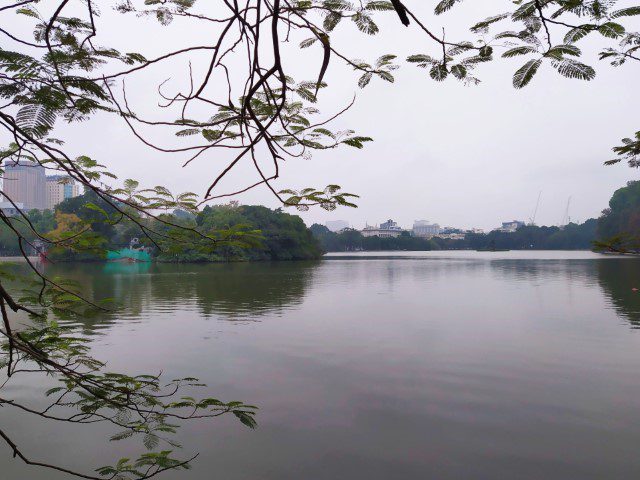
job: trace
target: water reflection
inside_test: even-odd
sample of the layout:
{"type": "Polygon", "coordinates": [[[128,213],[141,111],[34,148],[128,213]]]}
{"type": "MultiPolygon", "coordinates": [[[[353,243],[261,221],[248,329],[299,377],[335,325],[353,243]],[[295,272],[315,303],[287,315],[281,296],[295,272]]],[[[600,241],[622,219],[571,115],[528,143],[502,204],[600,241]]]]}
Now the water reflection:
{"type": "Polygon", "coordinates": [[[537,285],[542,283],[589,287],[598,285],[616,312],[636,328],[640,328],[640,293],[631,289],[640,287],[640,260],[624,258],[561,259],[493,259],[473,258],[435,259],[414,257],[399,259],[379,255],[365,260],[354,257],[346,257],[323,263],[319,271],[320,262],[242,263],[234,264],[186,265],[138,263],[80,264],[48,265],[47,274],[64,276],[78,281],[90,297],[98,299],[117,299],[118,312],[84,320],[87,331],[104,328],[121,318],[135,322],[162,311],[191,310],[205,316],[215,315],[229,321],[257,320],[266,315],[278,316],[302,303],[312,284],[316,286],[341,284],[346,292],[352,284],[362,281],[376,286],[387,285],[389,293],[407,282],[411,285],[432,285],[454,276],[465,280],[486,277],[507,282],[517,281],[537,285]]]}
{"type": "Polygon", "coordinates": [[[114,275],[119,274],[124,275],[128,275],[146,273],[151,269],[153,263],[147,262],[132,263],[114,262],[110,262],[103,265],[102,270],[103,274],[114,275]]]}
{"type": "Polygon", "coordinates": [[[507,280],[538,282],[542,281],[546,282],[553,281],[570,282],[577,281],[592,285],[596,284],[597,268],[597,264],[600,260],[529,260],[525,261],[521,260],[499,260],[491,262],[491,266],[497,278],[501,278],[507,280]]]}
{"type": "Polygon", "coordinates": [[[618,315],[630,322],[633,328],[640,328],[640,291],[634,291],[634,289],[640,289],[640,259],[612,259],[610,260],[598,262],[597,269],[598,281],[604,293],[618,315]]]}
{"type": "Polygon", "coordinates": [[[256,320],[265,315],[279,315],[302,302],[314,271],[318,266],[318,262],[282,262],[278,263],[244,263],[199,265],[152,264],[148,263],[130,264],[117,263],[48,265],[46,274],[54,276],[59,275],[78,281],[88,296],[97,300],[115,299],[115,313],[104,314],[84,320],[84,326],[88,331],[97,328],[103,328],[123,317],[134,322],[162,312],[194,311],[203,316],[216,315],[225,320],[256,320]]]}

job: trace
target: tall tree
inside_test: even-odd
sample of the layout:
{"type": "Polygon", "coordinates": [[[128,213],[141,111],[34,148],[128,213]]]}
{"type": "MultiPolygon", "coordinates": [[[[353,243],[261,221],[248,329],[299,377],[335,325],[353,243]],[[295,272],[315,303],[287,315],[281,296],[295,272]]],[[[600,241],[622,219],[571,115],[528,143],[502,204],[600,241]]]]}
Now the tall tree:
{"type": "Polygon", "coordinates": [[[609,202],[609,207],[602,212],[602,216],[598,220],[598,241],[597,245],[599,249],[626,253],[633,252],[640,253],[640,181],[630,181],[626,186],[615,191],[609,202]]]}

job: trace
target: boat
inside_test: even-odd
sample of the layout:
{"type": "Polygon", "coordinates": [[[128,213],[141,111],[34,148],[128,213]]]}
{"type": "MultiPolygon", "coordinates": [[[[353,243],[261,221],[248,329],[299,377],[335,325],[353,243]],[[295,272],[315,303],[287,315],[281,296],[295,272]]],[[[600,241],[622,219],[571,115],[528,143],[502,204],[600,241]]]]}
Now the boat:
{"type": "Polygon", "coordinates": [[[107,261],[111,262],[142,263],[151,262],[152,260],[148,247],[141,246],[139,239],[137,237],[133,237],[130,242],[129,246],[116,251],[111,250],[107,252],[107,261]]]}

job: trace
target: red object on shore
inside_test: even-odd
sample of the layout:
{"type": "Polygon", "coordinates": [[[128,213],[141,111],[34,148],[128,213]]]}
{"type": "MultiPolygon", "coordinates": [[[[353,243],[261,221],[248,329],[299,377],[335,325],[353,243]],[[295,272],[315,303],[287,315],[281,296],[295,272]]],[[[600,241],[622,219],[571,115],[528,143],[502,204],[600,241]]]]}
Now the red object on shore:
{"type": "Polygon", "coordinates": [[[632,291],[636,292],[640,289],[634,287],[633,289],[632,287],[632,291]]]}

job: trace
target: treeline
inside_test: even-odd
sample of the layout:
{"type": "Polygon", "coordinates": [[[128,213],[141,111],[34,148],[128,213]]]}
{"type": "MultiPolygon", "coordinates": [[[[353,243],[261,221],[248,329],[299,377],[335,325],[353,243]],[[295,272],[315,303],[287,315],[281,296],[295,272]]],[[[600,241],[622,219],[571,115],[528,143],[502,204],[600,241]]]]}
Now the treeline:
{"type": "Polygon", "coordinates": [[[401,236],[393,238],[363,237],[359,231],[349,230],[339,233],[332,232],[322,225],[314,224],[311,230],[325,250],[330,252],[349,251],[385,251],[404,250],[411,251],[481,249],[499,249],[522,250],[526,249],[543,250],[556,250],[591,249],[596,236],[597,220],[591,219],[581,224],[570,224],[563,228],[540,226],[525,226],[512,233],[494,231],[487,234],[467,233],[464,238],[455,240],[437,237],[427,239],[410,236],[408,232],[404,232],[401,236]]]}
{"type": "Polygon", "coordinates": [[[396,250],[419,251],[427,251],[439,248],[438,244],[431,240],[412,236],[405,232],[401,235],[397,237],[386,237],[382,238],[377,236],[369,237],[364,237],[359,231],[353,230],[346,230],[340,233],[333,232],[323,225],[314,224],[309,228],[313,234],[318,240],[324,251],[329,252],[356,251],[392,251],[396,250]]]}
{"type": "Polygon", "coordinates": [[[472,233],[466,234],[464,240],[454,240],[437,238],[433,240],[443,249],[483,249],[536,250],[581,250],[593,248],[593,242],[596,237],[597,220],[590,219],[581,224],[570,223],[562,228],[554,226],[533,226],[529,225],[521,227],[516,231],[511,233],[495,231],[484,234],[478,234],[472,233]]]}
{"type": "Polygon", "coordinates": [[[603,211],[601,216],[598,220],[598,239],[596,243],[597,249],[624,252],[640,253],[640,181],[629,181],[626,186],[615,191],[609,202],[609,207],[603,211]]]}
{"type": "Polygon", "coordinates": [[[24,252],[34,254],[30,244],[38,240],[31,227],[47,237],[61,242],[61,246],[50,248],[48,253],[54,260],[100,260],[108,250],[116,250],[128,246],[131,239],[136,236],[158,261],[185,262],[317,259],[325,252],[356,251],[416,251],[466,249],[554,250],[575,249],[596,249],[623,252],[640,252],[640,181],[632,181],[614,193],[607,208],[598,219],[591,219],[581,224],[572,223],[563,228],[540,226],[525,226],[512,233],[494,231],[487,234],[467,233],[463,239],[455,240],[436,237],[429,239],[413,237],[407,233],[394,238],[364,237],[357,231],[331,232],[325,226],[314,224],[308,229],[300,217],[264,207],[232,204],[206,207],[195,215],[180,210],[159,216],[164,222],[149,218],[140,220],[149,236],[143,233],[139,225],[121,216],[115,208],[91,192],[62,202],[55,212],[32,210],[23,217],[8,218],[10,225],[0,222],[0,256],[17,256],[24,252]],[[65,246],[65,238],[77,238],[81,239],[72,250],[65,246]],[[22,250],[13,230],[23,234],[22,250]]]}
{"type": "Polygon", "coordinates": [[[34,241],[36,236],[33,232],[34,229],[39,232],[50,232],[56,228],[56,221],[54,217],[54,212],[47,210],[33,210],[25,213],[26,219],[21,217],[7,217],[6,221],[11,223],[11,227],[4,222],[0,222],[0,256],[17,256],[21,255],[21,250],[19,242],[14,230],[23,235],[24,239],[22,247],[27,254],[31,254],[33,249],[30,247],[30,243],[34,241]],[[33,227],[33,229],[29,226],[29,222],[33,227]]]}
{"type": "MultiPolygon", "coordinates": [[[[245,206],[234,203],[220,206],[207,206],[196,214],[178,210],[168,214],[162,214],[156,219],[147,216],[138,221],[144,228],[122,215],[113,207],[92,192],[66,200],[57,206],[55,211],[29,211],[26,219],[19,217],[12,218],[10,227],[3,223],[0,227],[0,254],[7,256],[21,255],[21,250],[15,236],[9,231],[13,228],[19,229],[25,237],[23,245],[28,254],[34,252],[28,244],[38,240],[28,225],[29,221],[44,237],[61,242],[60,246],[49,246],[47,255],[53,260],[61,261],[88,260],[99,260],[104,258],[107,250],[117,250],[128,247],[132,238],[139,238],[141,246],[147,247],[156,260],[167,262],[248,261],[261,260],[299,260],[319,258],[323,253],[318,241],[306,226],[300,217],[261,206],[245,206]],[[74,237],[74,248],[69,248],[64,239],[74,237]]],[[[122,210],[127,211],[127,207],[118,205],[122,210]]]]}
{"type": "Polygon", "coordinates": [[[199,239],[199,245],[186,245],[173,242],[172,248],[156,249],[157,258],[162,261],[250,261],[273,260],[303,260],[320,258],[323,252],[318,241],[299,216],[285,213],[280,209],[273,210],[263,206],[251,206],[230,204],[219,206],[207,206],[194,217],[187,217],[183,214],[179,220],[184,225],[189,226],[200,232],[208,232],[209,236],[217,239],[217,243],[212,244],[208,239],[199,239]]]}

